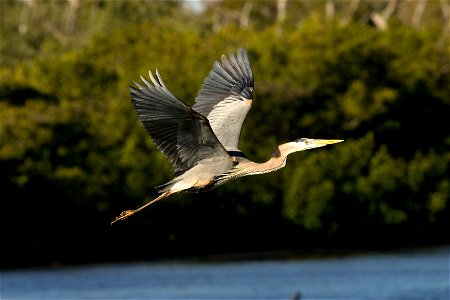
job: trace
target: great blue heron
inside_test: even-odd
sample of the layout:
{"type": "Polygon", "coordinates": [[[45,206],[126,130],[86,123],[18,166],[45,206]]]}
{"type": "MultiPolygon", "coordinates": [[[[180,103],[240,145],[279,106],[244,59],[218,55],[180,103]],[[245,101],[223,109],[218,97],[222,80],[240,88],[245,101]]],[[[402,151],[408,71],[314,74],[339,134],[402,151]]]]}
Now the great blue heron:
{"type": "Polygon", "coordinates": [[[223,54],[220,62],[214,62],[213,67],[203,84],[192,108],[174,96],[166,87],[157,69],[156,78],[149,71],[150,82],[141,76],[144,85],[134,82],[138,88],[130,87],[132,102],[144,126],[158,148],[173,165],[174,179],[156,188],[160,195],[155,199],[136,209],[122,212],[112,223],[125,219],[152,204],[173,194],[183,191],[207,191],[232,179],[248,175],[263,174],[277,170],[285,166],[287,157],[291,153],[341,142],[343,140],[329,140],[302,138],[278,146],[266,163],[256,163],[248,159],[238,148],[241,127],[248,112],[252,106],[254,82],[251,66],[245,49],[239,47],[236,57],[232,51],[228,58],[223,54]]]}

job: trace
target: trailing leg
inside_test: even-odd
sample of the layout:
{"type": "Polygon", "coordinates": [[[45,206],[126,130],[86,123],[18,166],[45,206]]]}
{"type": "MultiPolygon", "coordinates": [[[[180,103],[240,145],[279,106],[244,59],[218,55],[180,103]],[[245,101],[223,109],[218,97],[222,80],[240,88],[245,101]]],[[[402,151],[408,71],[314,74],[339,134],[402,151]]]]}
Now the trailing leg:
{"type": "Polygon", "coordinates": [[[140,211],[154,203],[160,200],[168,197],[174,193],[170,191],[167,191],[163,193],[156,198],[149,202],[134,210],[128,210],[124,211],[111,222],[111,224],[112,226],[115,222],[123,220],[136,213],[140,211]]]}

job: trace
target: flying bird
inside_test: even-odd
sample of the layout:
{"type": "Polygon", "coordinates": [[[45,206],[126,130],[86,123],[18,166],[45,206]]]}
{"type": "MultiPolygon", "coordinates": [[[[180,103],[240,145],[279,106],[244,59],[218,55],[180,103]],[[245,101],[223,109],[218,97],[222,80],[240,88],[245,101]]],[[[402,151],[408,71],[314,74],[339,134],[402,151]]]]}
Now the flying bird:
{"type": "Polygon", "coordinates": [[[257,163],[248,159],[238,147],[241,129],[245,118],[252,106],[253,102],[254,78],[246,50],[239,47],[236,55],[232,51],[228,57],[222,54],[221,63],[214,61],[213,68],[205,79],[192,108],[174,96],[167,88],[156,69],[156,77],[149,71],[150,82],[141,76],[142,84],[135,82],[136,88],[130,87],[132,103],[145,128],[157,147],[173,165],[174,179],[155,188],[161,195],[135,210],[126,210],[113,220],[111,224],[123,220],[160,200],[182,191],[198,192],[210,190],[215,187],[238,177],[268,173],[284,167],[289,154],[340,142],[343,140],[330,140],[302,138],[280,145],[273,151],[269,160],[263,163],[257,163]]]}

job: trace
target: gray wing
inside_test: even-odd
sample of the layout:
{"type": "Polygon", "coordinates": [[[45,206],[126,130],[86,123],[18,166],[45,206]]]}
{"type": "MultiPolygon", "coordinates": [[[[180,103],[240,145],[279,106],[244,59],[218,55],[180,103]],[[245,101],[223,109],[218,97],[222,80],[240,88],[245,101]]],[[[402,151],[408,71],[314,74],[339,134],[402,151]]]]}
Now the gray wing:
{"type": "Polygon", "coordinates": [[[198,161],[207,158],[221,156],[229,156],[213,132],[207,119],[187,106],[185,103],[178,99],[167,89],[160,76],[158,70],[156,70],[157,79],[149,72],[151,83],[141,76],[145,86],[135,82],[138,89],[130,87],[132,102],[141,121],[157,147],[173,165],[174,176],[178,176],[186,171],[196,165],[198,161]]]}
{"type": "Polygon", "coordinates": [[[207,117],[214,132],[219,140],[226,149],[230,151],[234,151],[238,150],[239,137],[244,120],[252,105],[254,81],[250,63],[245,49],[239,48],[237,52],[237,58],[232,51],[228,58],[222,54],[221,60],[221,64],[217,61],[213,64],[213,68],[205,79],[194,104],[193,109],[202,115],[207,117]]]}

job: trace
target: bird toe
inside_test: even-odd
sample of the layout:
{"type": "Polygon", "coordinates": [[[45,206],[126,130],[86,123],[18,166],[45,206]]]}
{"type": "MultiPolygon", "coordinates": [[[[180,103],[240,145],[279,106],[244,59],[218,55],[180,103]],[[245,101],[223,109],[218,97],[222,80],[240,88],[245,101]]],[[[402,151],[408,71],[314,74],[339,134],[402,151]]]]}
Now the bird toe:
{"type": "Polygon", "coordinates": [[[123,220],[127,218],[133,214],[134,212],[134,210],[127,210],[125,211],[124,211],[111,222],[111,224],[112,226],[115,222],[123,220]]]}

